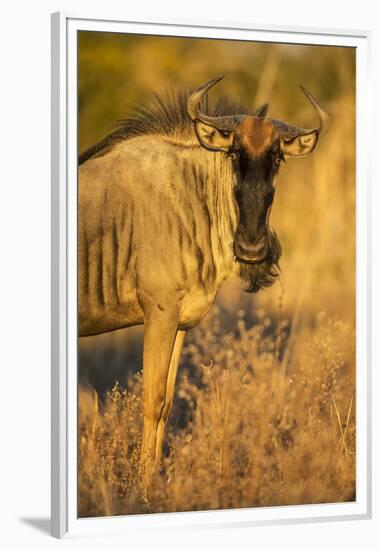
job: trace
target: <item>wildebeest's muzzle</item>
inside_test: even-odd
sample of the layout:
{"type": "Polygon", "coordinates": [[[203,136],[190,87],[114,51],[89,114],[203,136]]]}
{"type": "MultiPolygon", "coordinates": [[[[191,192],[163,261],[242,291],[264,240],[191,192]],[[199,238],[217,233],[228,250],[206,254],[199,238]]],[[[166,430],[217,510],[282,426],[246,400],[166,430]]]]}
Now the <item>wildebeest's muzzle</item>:
{"type": "Polygon", "coordinates": [[[244,289],[248,292],[253,293],[257,292],[261,289],[272,285],[278,277],[280,272],[279,265],[279,261],[282,253],[282,249],[278,238],[275,232],[269,231],[266,241],[266,244],[263,248],[267,253],[260,259],[253,260],[254,257],[245,259],[235,256],[240,265],[240,276],[248,286],[244,289]]]}

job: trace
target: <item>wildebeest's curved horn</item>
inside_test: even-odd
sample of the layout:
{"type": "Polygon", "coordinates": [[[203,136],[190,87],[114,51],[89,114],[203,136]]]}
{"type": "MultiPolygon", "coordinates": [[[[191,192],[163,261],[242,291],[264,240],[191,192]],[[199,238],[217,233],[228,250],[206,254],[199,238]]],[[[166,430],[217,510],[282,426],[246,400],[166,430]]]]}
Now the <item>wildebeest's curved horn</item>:
{"type": "Polygon", "coordinates": [[[318,133],[320,138],[324,136],[328,131],[330,123],[330,118],[327,112],[321,105],[316,98],[301,85],[300,86],[301,89],[315,109],[319,117],[319,127],[314,129],[306,129],[300,128],[286,124],[280,121],[272,119],[273,124],[275,125],[279,132],[281,136],[286,139],[292,139],[298,136],[310,134],[314,131],[318,133]]]}
{"type": "Polygon", "coordinates": [[[246,115],[234,115],[215,117],[201,113],[199,107],[201,101],[207,91],[224,77],[222,76],[209,81],[194,91],[189,97],[187,103],[187,109],[189,115],[193,121],[198,120],[218,128],[218,129],[228,131],[233,131],[246,115]]]}

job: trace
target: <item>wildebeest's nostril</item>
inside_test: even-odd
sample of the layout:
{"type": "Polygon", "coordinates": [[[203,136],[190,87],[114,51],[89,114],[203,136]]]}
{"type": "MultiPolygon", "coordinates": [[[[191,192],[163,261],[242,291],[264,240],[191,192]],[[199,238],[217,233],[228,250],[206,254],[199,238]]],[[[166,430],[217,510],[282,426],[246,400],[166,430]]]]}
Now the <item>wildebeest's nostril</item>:
{"type": "Polygon", "coordinates": [[[263,235],[257,239],[252,241],[246,239],[243,232],[239,231],[235,241],[236,247],[236,254],[238,258],[244,260],[257,262],[263,260],[267,256],[268,250],[268,243],[265,235],[263,235]]]}

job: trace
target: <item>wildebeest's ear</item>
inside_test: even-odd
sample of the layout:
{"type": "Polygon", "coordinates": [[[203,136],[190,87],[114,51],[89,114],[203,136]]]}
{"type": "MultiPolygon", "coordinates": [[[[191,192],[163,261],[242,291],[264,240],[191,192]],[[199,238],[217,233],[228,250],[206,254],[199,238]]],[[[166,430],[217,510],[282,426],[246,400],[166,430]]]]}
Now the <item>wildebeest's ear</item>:
{"type": "Polygon", "coordinates": [[[221,130],[211,125],[205,123],[197,119],[195,122],[196,133],[200,144],[209,150],[214,151],[228,152],[231,147],[233,143],[234,137],[234,132],[230,131],[221,130]]]}
{"type": "Polygon", "coordinates": [[[317,143],[319,135],[317,130],[312,130],[310,133],[297,136],[291,139],[281,139],[281,149],[284,154],[294,156],[303,156],[311,153],[314,149],[317,143]]]}

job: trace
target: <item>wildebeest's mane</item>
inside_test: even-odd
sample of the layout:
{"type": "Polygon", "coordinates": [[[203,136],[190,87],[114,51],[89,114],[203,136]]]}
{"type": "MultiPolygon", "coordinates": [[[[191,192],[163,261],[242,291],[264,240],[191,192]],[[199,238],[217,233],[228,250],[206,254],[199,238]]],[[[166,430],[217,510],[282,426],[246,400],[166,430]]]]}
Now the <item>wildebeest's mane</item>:
{"type": "MultiPolygon", "coordinates": [[[[193,124],[187,111],[187,100],[190,94],[185,92],[179,93],[167,93],[161,94],[154,94],[146,101],[134,106],[129,116],[115,124],[116,129],[96,144],[79,155],[79,165],[91,158],[103,155],[111,149],[116,143],[134,137],[145,135],[156,135],[175,136],[179,138],[190,139],[193,135],[193,124]]],[[[223,97],[213,104],[205,96],[200,106],[201,112],[213,116],[223,116],[239,114],[250,114],[249,110],[242,104],[223,97]]],[[[255,113],[260,116],[260,109],[255,113]]]]}

